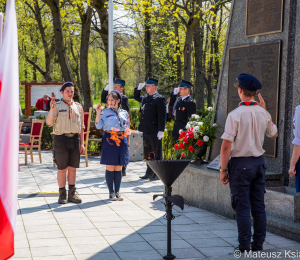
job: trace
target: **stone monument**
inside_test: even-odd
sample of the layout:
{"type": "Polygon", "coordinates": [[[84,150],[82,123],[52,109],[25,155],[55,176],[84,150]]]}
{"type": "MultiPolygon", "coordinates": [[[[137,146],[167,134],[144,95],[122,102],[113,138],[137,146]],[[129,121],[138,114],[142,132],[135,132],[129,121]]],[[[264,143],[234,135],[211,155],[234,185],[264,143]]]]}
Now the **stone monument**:
{"type": "Polygon", "coordinates": [[[182,196],[193,205],[228,217],[235,218],[235,214],[231,207],[231,202],[229,185],[224,185],[220,182],[219,165],[219,157],[222,141],[221,136],[224,131],[227,114],[238,106],[240,101],[234,84],[239,74],[244,72],[252,74],[260,80],[263,86],[261,93],[266,102],[267,108],[271,115],[273,121],[278,127],[279,135],[276,141],[266,138],[264,148],[266,152],[265,157],[267,165],[265,202],[267,217],[267,230],[296,240],[300,241],[300,194],[296,194],[294,180],[289,178],[288,171],[293,148],[292,141],[294,137],[292,131],[292,125],[295,108],[300,102],[300,1],[294,0],[232,0],[229,21],[215,103],[215,113],[214,122],[220,126],[217,140],[210,149],[208,157],[212,162],[208,165],[197,166],[189,165],[172,186],[174,191],[182,196]]]}

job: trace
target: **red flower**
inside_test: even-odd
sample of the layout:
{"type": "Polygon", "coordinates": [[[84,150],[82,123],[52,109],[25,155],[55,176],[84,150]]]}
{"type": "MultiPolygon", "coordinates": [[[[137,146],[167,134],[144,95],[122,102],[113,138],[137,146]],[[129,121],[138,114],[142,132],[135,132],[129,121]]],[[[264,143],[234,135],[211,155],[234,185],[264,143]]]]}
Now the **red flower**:
{"type": "Polygon", "coordinates": [[[186,132],[183,131],[181,134],[183,138],[184,137],[186,136],[186,132]]]}
{"type": "Polygon", "coordinates": [[[195,133],[191,132],[187,135],[189,135],[189,138],[193,138],[194,136],[194,134],[195,133]]]}
{"type": "Polygon", "coordinates": [[[193,127],[192,127],[188,129],[188,131],[190,134],[193,130],[193,127]]]}
{"type": "Polygon", "coordinates": [[[179,149],[179,145],[177,144],[175,144],[174,147],[177,151],[179,149]]]}
{"type": "Polygon", "coordinates": [[[188,143],[189,141],[187,137],[184,138],[184,143],[188,143]]]}
{"type": "Polygon", "coordinates": [[[195,151],[194,150],[193,146],[189,146],[191,147],[188,147],[188,150],[191,152],[195,151]]]}
{"type": "Polygon", "coordinates": [[[186,155],[185,153],[181,153],[181,155],[183,158],[187,156],[186,155]]]}
{"type": "Polygon", "coordinates": [[[182,149],[186,148],[185,147],[185,146],[182,142],[180,145],[181,150],[182,149]]]}
{"type": "Polygon", "coordinates": [[[197,143],[198,146],[202,146],[203,145],[203,141],[202,140],[198,140],[197,143]]]}

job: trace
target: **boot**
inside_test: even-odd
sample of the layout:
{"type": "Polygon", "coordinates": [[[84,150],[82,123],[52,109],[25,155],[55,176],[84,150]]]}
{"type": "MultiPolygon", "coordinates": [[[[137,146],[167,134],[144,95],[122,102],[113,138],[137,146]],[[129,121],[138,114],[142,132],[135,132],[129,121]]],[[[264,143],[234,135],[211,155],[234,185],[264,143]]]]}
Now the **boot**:
{"type": "Polygon", "coordinates": [[[127,165],[124,165],[122,168],[122,176],[126,176],[126,169],[127,165]]]}
{"type": "Polygon", "coordinates": [[[76,203],[80,203],[83,201],[74,193],[76,192],[76,188],[71,188],[70,190],[69,188],[68,195],[68,202],[76,203]]]}
{"type": "Polygon", "coordinates": [[[66,195],[67,197],[66,193],[66,189],[62,190],[59,190],[59,196],[58,203],[61,204],[66,204],[67,202],[66,195]]]}

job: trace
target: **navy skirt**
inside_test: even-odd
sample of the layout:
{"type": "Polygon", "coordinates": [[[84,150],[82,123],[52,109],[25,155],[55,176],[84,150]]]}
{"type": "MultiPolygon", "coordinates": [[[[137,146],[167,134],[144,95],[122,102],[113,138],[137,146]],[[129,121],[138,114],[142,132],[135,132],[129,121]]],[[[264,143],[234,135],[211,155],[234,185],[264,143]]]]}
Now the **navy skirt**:
{"type": "Polygon", "coordinates": [[[300,158],[297,163],[295,168],[296,170],[295,180],[296,192],[300,192],[300,158]]]}
{"type": "Polygon", "coordinates": [[[112,134],[105,131],[102,140],[102,148],[101,155],[100,164],[109,165],[121,166],[129,164],[129,157],[128,142],[127,137],[121,135],[117,135],[117,139],[115,134],[113,137],[112,134]]]}

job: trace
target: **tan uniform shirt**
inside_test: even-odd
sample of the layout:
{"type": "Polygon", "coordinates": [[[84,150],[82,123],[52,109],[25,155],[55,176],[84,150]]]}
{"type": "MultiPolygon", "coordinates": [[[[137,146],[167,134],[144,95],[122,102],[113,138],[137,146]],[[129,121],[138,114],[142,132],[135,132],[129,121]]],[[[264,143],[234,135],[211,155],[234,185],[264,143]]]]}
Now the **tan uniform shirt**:
{"type": "Polygon", "coordinates": [[[75,102],[74,101],[72,105],[71,106],[73,113],[70,113],[70,120],[69,117],[69,109],[68,105],[61,101],[60,101],[56,103],[56,107],[54,111],[54,113],[53,134],[58,135],[74,133],[78,133],[79,134],[81,133],[81,129],[85,129],[84,122],[84,116],[82,107],[79,103],[75,102]]]}
{"type": "Polygon", "coordinates": [[[263,144],[265,135],[268,137],[273,137],[277,133],[277,129],[276,125],[272,123],[271,115],[264,109],[258,105],[252,106],[240,106],[228,114],[225,126],[225,130],[221,138],[232,142],[231,157],[258,157],[264,154],[263,144]]]}

